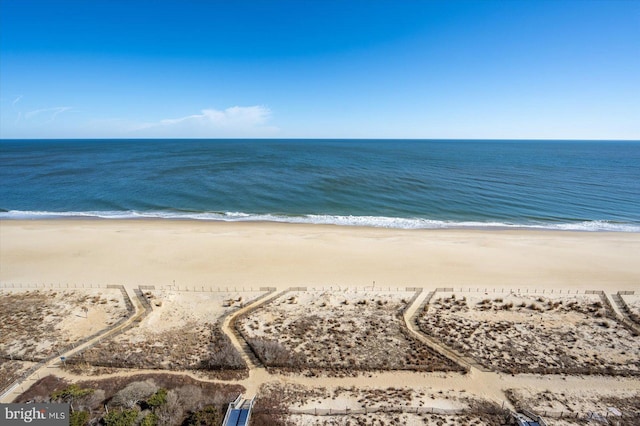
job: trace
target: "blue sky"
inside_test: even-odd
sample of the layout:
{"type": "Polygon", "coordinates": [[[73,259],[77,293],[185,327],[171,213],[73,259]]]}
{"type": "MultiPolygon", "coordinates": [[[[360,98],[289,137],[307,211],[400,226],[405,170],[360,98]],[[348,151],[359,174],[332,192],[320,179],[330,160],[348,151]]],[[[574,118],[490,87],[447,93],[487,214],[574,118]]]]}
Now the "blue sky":
{"type": "Polygon", "coordinates": [[[0,5],[0,138],[137,138],[160,137],[379,138],[640,139],[640,0],[519,0],[483,1],[325,0],[267,1],[1,0],[0,5]]]}

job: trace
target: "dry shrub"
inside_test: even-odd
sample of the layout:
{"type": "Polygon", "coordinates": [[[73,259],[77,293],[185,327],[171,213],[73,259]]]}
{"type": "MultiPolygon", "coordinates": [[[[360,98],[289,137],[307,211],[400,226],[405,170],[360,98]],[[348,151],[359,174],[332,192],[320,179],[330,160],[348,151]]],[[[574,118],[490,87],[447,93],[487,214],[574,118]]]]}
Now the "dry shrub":
{"type": "Polygon", "coordinates": [[[219,322],[212,327],[212,336],[208,354],[202,362],[201,366],[205,369],[215,370],[226,369],[234,369],[238,370],[248,368],[240,353],[236,349],[227,335],[223,333],[219,322]]]}
{"type": "Polygon", "coordinates": [[[263,385],[258,393],[252,413],[251,422],[251,426],[294,426],[287,418],[288,410],[286,403],[286,396],[283,387],[278,385],[273,386],[269,385],[263,385]]]}
{"type": "MultiPolygon", "coordinates": [[[[78,382],[78,387],[85,389],[94,389],[91,400],[79,401],[78,409],[84,409],[91,412],[93,416],[90,424],[99,424],[100,417],[104,415],[103,404],[105,400],[113,399],[122,404],[131,406],[134,399],[147,398],[153,389],[162,388],[167,389],[166,402],[155,409],[155,413],[158,417],[158,425],[181,425],[187,416],[207,406],[212,406],[220,413],[224,413],[229,402],[235,399],[237,395],[245,392],[245,388],[239,385],[230,385],[218,383],[200,382],[188,376],[182,375],[159,374],[147,375],[141,375],[113,377],[106,379],[78,382]]],[[[24,393],[17,398],[16,402],[36,401],[36,402],[49,402],[52,393],[69,387],[67,382],[54,376],[47,376],[34,384],[24,393]]]]}
{"type": "Polygon", "coordinates": [[[437,304],[432,305],[431,310],[418,316],[417,323],[422,331],[461,353],[474,358],[485,367],[514,374],[521,373],[550,374],[558,373],[577,374],[640,375],[640,359],[630,355],[640,349],[639,343],[632,332],[613,319],[602,320],[603,303],[585,298],[565,298],[564,302],[542,299],[545,304],[542,309],[537,303],[541,301],[530,296],[517,296],[515,308],[511,301],[504,305],[493,306],[491,310],[504,309],[512,312],[499,319],[488,313],[477,316],[488,308],[482,299],[479,305],[472,303],[471,312],[453,312],[437,304]],[[590,350],[594,347],[601,347],[597,357],[593,357],[590,350]]]}
{"type": "Polygon", "coordinates": [[[80,354],[67,361],[68,364],[79,364],[86,363],[94,366],[118,368],[166,369],[175,370],[246,370],[246,365],[241,355],[235,348],[228,337],[222,331],[219,323],[206,323],[202,324],[190,323],[183,327],[167,330],[157,334],[147,334],[144,341],[133,343],[128,340],[131,336],[139,337],[139,328],[134,328],[121,335],[106,340],[86,350],[80,354]]]}
{"type": "MultiPolygon", "coordinates": [[[[35,402],[43,401],[49,397],[53,392],[62,390],[70,384],[65,380],[52,375],[49,375],[37,381],[15,400],[16,403],[23,403],[29,401],[37,401],[35,402]]],[[[80,387],[86,387],[85,385],[80,387]]]]}
{"type": "MultiPolygon", "coordinates": [[[[400,298],[395,299],[394,295],[381,295],[360,300],[348,305],[343,304],[343,298],[338,295],[324,293],[320,295],[312,295],[312,303],[319,307],[310,314],[307,310],[290,308],[284,298],[269,303],[238,319],[236,328],[248,343],[259,360],[267,366],[294,370],[301,368],[308,369],[308,374],[351,375],[364,371],[381,370],[459,371],[463,369],[416,338],[406,327],[402,314],[406,304],[401,303],[400,298]]],[[[466,299],[456,299],[456,309],[466,309],[466,299]]]]}
{"type": "Polygon", "coordinates": [[[294,367],[301,366],[302,362],[292,354],[281,344],[278,341],[261,338],[251,338],[246,340],[257,357],[265,365],[273,367],[294,367]]]}
{"type": "Polygon", "coordinates": [[[115,394],[110,403],[115,406],[119,406],[127,408],[132,408],[141,401],[146,399],[157,391],[158,387],[153,381],[149,379],[150,380],[132,382],[115,394]]]}

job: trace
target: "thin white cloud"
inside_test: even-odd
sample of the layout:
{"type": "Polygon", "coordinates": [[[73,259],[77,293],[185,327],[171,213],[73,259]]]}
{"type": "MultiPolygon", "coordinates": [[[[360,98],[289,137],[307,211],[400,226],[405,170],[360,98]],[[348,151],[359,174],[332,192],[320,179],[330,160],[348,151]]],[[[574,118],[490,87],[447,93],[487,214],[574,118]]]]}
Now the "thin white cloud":
{"type": "Polygon", "coordinates": [[[23,95],[18,95],[12,102],[11,104],[12,108],[16,113],[17,111],[17,116],[15,122],[16,126],[17,125],[19,124],[22,117],[22,112],[20,111],[16,108],[16,104],[23,98],[23,95]]]}
{"type": "Polygon", "coordinates": [[[47,108],[39,109],[27,112],[24,115],[25,119],[28,120],[41,116],[45,113],[46,118],[44,122],[46,123],[55,121],[56,117],[60,114],[73,109],[70,107],[54,107],[52,108],[47,108]]]}
{"type": "MultiPolygon", "coordinates": [[[[13,108],[18,118],[10,126],[2,125],[2,137],[41,137],[46,133],[45,137],[53,137],[160,138],[257,138],[274,137],[280,133],[280,129],[271,124],[272,111],[264,106],[235,106],[224,109],[203,109],[199,113],[173,118],[166,118],[151,122],[144,122],[130,118],[104,118],[88,117],[86,112],[66,118],[68,112],[80,113],[77,109],[68,106],[50,107],[31,110],[24,108],[25,99],[20,96],[7,99],[7,104],[14,106],[3,109],[5,113],[13,108]]],[[[1,118],[6,121],[9,116],[1,118]]]]}
{"type": "Polygon", "coordinates": [[[141,135],[173,137],[201,137],[248,136],[269,135],[279,131],[276,127],[268,126],[267,123],[271,116],[271,112],[269,108],[262,106],[235,106],[223,110],[209,109],[204,109],[200,113],[182,117],[164,119],[157,122],[144,123],[133,128],[133,132],[141,135]]]}
{"type": "MultiPolygon", "coordinates": [[[[23,95],[18,95],[11,102],[11,108],[16,115],[15,120],[13,125],[17,128],[21,128],[22,130],[30,128],[40,128],[45,127],[49,128],[52,123],[54,123],[59,115],[68,111],[73,111],[72,107],[65,106],[42,108],[24,112],[23,95]]],[[[8,117],[2,117],[8,120],[8,117]]]]}

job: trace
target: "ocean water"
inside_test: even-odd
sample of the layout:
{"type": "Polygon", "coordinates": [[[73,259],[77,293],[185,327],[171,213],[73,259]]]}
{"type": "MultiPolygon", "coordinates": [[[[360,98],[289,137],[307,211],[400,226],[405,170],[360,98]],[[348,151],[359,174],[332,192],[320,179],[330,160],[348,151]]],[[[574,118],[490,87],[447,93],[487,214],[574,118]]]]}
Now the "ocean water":
{"type": "Polygon", "coordinates": [[[160,218],[232,221],[267,221],[403,228],[534,228],[567,230],[640,232],[640,142],[526,141],[300,140],[1,140],[0,145],[0,219],[79,217],[118,218],[160,218]]]}

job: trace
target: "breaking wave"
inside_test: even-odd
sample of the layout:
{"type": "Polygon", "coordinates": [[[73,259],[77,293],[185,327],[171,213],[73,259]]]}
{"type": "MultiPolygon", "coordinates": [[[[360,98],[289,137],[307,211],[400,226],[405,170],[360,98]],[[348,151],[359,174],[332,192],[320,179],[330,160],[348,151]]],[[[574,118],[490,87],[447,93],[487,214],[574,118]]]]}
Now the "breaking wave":
{"type": "Polygon", "coordinates": [[[603,232],[640,232],[640,224],[605,221],[598,220],[590,221],[558,222],[539,222],[517,223],[491,221],[487,222],[475,221],[448,221],[420,218],[409,218],[374,216],[329,215],[313,214],[305,215],[259,214],[237,212],[195,212],[173,211],[76,211],[64,212],[42,211],[25,211],[12,210],[8,211],[0,211],[0,219],[17,220],[48,219],[71,219],[75,218],[128,220],[135,219],[192,220],[230,222],[268,222],[302,224],[311,224],[368,227],[399,229],[528,229],[574,231],[603,232]]]}

